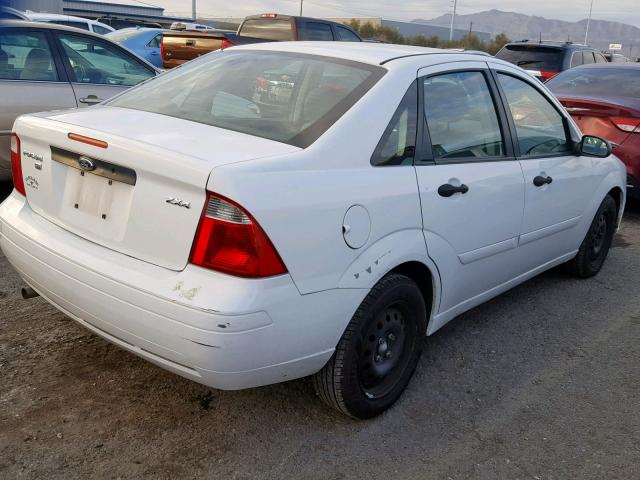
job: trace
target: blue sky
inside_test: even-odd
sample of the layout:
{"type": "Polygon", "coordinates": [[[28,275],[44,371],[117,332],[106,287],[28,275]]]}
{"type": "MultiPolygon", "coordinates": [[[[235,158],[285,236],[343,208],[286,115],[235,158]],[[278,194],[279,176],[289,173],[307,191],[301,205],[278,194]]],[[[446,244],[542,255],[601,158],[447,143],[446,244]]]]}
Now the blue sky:
{"type": "MultiPolygon", "coordinates": [[[[432,18],[450,11],[452,0],[304,0],[304,14],[312,16],[381,16],[391,19],[408,20],[416,18],[432,18]]],[[[587,17],[590,0],[458,0],[458,12],[464,14],[495,8],[497,9],[570,21],[576,21],[587,17]]],[[[198,11],[207,16],[227,16],[240,17],[261,12],[275,12],[295,14],[299,11],[300,0],[197,0],[198,11]]],[[[618,21],[635,25],[640,27],[640,0],[594,0],[593,18],[618,21]]],[[[192,0],[143,0],[141,2],[165,7],[167,13],[190,14],[192,0]]],[[[120,2],[135,3],[136,0],[119,0],[120,2]]]]}

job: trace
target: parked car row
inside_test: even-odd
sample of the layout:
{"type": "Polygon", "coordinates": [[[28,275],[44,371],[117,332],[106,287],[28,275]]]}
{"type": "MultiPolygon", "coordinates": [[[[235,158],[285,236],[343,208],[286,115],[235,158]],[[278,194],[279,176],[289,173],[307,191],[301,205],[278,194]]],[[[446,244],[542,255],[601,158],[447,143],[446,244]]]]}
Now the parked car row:
{"type": "Polygon", "coordinates": [[[117,44],[100,35],[51,23],[34,23],[11,20],[2,20],[0,26],[0,133],[0,180],[10,179],[9,141],[13,122],[21,114],[46,110],[90,106],[98,103],[160,73],[154,66],[117,44]]]}
{"type": "Polygon", "coordinates": [[[210,52],[233,46],[244,45],[274,41],[327,41],[362,42],[360,36],[351,28],[343,24],[321,19],[270,13],[246,17],[236,32],[231,32],[211,29],[204,31],[194,31],[195,29],[183,29],[179,31],[163,32],[161,47],[162,67],[167,68],[172,68],[210,52]]]}
{"type": "MultiPolygon", "coordinates": [[[[15,103],[55,87],[57,100],[65,91],[71,107],[115,93],[140,84],[94,107],[19,116],[9,134],[14,191],[0,207],[0,248],[26,283],[24,297],[41,296],[83,326],[111,342],[177,374],[219,389],[249,388],[311,375],[319,397],[338,411],[356,418],[373,418],[393,405],[409,383],[424,344],[423,339],[463,312],[556,265],[583,279],[599,273],[626,205],[627,172],[605,139],[582,133],[572,117],[547,87],[517,66],[499,59],[472,53],[356,41],[335,45],[341,26],[309,19],[262,16],[246,20],[237,37],[296,41],[306,30],[323,31],[327,42],[253,42],[199,57],[150,81],[157,70],[107,38],[65,27],[10,23],[0,29],[0,46],[7,56],[7,72],[0,89],[15,88],[5,99],[15,103]],[[275,21],[282,38],[266,38],[275,21]]],[[[632,111],[608,107],[602,118],[592,106],[580,123],[610,122],[633,136],[632,111]]],[[[587,75],[563,80],[563,75],[589,69],[577,68],[556,76],[558,90],[596,82],[587,75]]],[[[163,32],[154,31],[139,42],[147,46],[163,32]]],[[[522,63],[545,73],[551,64],[522,63]]],[[[594,54],[576,48],[572,55],[594,54]]],[[[615,143],[626,149],[627,139],[615,143]]]]}

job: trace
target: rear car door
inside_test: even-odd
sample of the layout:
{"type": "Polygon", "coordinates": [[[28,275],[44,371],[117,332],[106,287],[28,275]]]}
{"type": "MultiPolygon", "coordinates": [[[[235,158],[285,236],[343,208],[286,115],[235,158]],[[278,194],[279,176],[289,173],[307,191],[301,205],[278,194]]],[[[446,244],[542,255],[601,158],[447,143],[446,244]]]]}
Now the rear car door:
{"type": "Polygon", "coordinates": [[[65,108],[76,107],[76,101],[70,84],[67,80],[65,71],[51,46],[50,37],[46,30],[14,28],[0,28],[0,179],[7,179],[10,175],[10,166],[9,149],[10,135],[14,120],[21,114],[65,108]]]}
{"type": "Polygon", "coordinates": [[[577,226],[598,184],[597,170],[593,166],[599,159],[575,155],[571,126],[560,105],[544,87],[528,78],[515,69],[507,66],[492,64],[497,82],[506,105],[511,126],[515,151],[523,170],[525,182],[525,209],[519,245],[522,251],[518,258],[520,273],[525,273],[574,251],[579,243],[577,226]]]}
{"type": "Polygon", "coordinates": [[[56,37],[59,43],[59,48],[79,106],[89,106],[107,99],[151,77],[155,76],[156,72],[151,67],[121,48],[107,41],[92,36],[69,32],[55,32],[56,37]]]}
{"type": "Polygon", "coordinates": [[[422,210],[424,233],[429,254],[439,268],[442,284],[441,313],[457,308],[464,309],[480,302],[482,295],[508,281],[512,276],[510,266],[515,254],[523,214],[524,182],[520,165],[514,157],[503,108],[497,96],[487,64],[483,62],[460,62],[454,67],[450,64],[426,68],[419,71],[421,94],[422,129],[419,133],[420,145],[416,167],[422,210]]]}

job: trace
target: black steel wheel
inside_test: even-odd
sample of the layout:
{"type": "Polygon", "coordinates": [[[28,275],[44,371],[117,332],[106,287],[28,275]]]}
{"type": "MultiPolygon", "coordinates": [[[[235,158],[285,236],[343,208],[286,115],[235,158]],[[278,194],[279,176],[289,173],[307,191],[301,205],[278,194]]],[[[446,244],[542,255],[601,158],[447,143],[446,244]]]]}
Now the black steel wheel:
{"type": "Polygon", "coordinates": [[[575,258],[570,261],[566,264],[566,270],[570,273],[578,277],[587,278],[595,275],[599,272],[603,265],[611,245],[616,228],[617,218],[617,206],[615,200],[608,194],[601,204],[583,241],[575,258]]]}
{"type": "Polygon", "coordinates": [[[420,290],[413,280],[403,275],[389,274],[376,284],[357,310],[342,337],[333,356],[324,368],[313,377],[313,383],[320,398],[334,408],[350,416],[361,419],[374,417],[389,408],[399,398],[409,381],[417,364],[426,332],[426,306],[420,290]]]}

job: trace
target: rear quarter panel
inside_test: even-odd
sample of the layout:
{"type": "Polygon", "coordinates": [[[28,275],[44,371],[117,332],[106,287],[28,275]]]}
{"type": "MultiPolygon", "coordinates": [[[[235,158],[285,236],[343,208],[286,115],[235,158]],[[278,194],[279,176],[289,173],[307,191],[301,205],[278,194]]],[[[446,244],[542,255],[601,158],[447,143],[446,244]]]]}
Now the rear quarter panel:
{"type": "MultiPolygon", "coordinates": [[[[371,167],[370,157],[395,109],[416,75],[415,68],[389,73],[313,145],[286,158],[265,159],[214,168],[207,189],[226,196],[243,205],[259,222],[276,247],[300,291],[306,293],[330,289],[340,286],[368,289],[398,261],[406,246],[401,243],[392,243],[378,250],[376,244],[401,232],[412,238],[422,238],[422,220],[415,170],[412,166],[371,167]],[[351,205],[361,205],[366,208],[370,219],[370,231],[365,244],[359,249],[350,248],[344,240],[342,229],[345,214],[351,205]]],[[[426,259],[426,247],[423,240],[418,248],[426,259]]]]}

